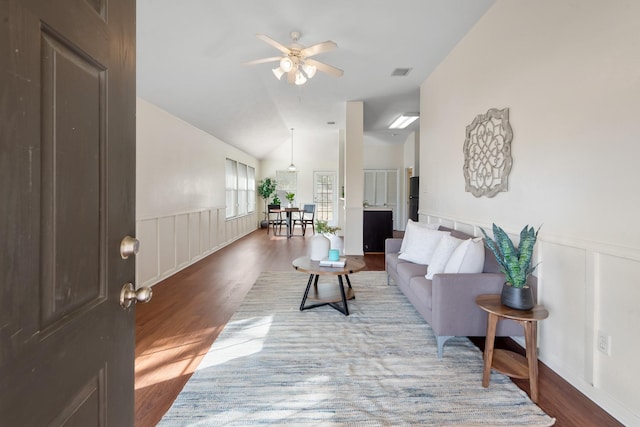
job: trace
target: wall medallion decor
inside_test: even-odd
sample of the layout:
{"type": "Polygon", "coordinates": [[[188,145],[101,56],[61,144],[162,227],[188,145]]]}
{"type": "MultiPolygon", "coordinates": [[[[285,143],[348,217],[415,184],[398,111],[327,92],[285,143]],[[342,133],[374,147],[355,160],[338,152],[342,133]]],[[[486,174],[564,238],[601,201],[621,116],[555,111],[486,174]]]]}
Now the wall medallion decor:
{"type": "Polygon", "coordinates": [[[491,108],[486,114],[477,115],[471,124],[466,127],[466,137],[463,149],[465,159],[463,168],[465,179],[465,191],[470,192],[476,197],[486,196],[491,197],[502,191],[507,191],[508,177],[512,166],[511,145],[513,135],[509,120],[509,108],[500,109],[491,108]]]}

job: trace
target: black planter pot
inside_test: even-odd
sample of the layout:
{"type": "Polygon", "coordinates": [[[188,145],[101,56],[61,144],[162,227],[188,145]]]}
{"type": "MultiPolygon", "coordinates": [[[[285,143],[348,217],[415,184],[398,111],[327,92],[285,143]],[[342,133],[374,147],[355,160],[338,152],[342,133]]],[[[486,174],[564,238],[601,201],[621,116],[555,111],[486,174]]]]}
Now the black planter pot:
{"type": "Polygon", "coordinates": [[[515,288],[508,283],[504,283],[501,295],[501,301],[503,305],[518,310],[529,310],[533,308],[534,304],[533,294],[532,289],[528,286],[521,288],[515,288]]]}

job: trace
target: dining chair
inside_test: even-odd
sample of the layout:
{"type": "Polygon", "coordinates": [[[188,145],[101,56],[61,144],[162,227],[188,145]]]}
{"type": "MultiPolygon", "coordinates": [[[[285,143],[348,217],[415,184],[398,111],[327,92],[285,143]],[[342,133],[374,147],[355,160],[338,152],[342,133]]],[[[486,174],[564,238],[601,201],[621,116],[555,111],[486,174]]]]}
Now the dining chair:
{"type": "Polygon", "coordinates": [[[276,235],[276,227],[278,227],[281,235],[281,229],[283,224],[287,225],[286,224],[286,220],[284,219],[280,210],[281,206],[276,204],[268,204],[268,211],[267,234],[269,234],[269,230],[273,227],[273,234],[276,235]]]}
{"type": "Polygon", "coordinates": [[[303,237],[306,233],[306,229],[307,225],[311,225],[315,235],[315,204],[304,204],[303,209],[299,212],[297,217],[293,221],[294,228],[296,224],[300,224],[302,231],[303,237]]]}

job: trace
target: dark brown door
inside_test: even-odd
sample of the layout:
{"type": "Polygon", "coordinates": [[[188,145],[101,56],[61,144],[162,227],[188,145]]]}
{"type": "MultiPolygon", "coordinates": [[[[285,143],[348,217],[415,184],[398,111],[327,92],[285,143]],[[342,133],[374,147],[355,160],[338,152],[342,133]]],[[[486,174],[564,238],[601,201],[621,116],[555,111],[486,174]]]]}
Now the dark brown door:
{"type": "Polygon", "coordinates": [[[133,426],[134,308],[124,310],[119,304],[121,285],[134,279],[134,258],[122,259],[119,250],[121,238],[135,233],[135,0],[0,0],[0,426],[133,426]]]}

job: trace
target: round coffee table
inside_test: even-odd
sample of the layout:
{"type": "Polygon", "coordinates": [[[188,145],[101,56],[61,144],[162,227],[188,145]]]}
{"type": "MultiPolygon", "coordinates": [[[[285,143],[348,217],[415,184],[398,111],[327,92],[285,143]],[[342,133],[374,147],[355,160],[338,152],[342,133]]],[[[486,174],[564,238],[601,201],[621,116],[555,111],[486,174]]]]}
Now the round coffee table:
{"type": "Polygon", "coordinates": [[[359,272],[367,266],[361,256],[346,256],[346,263],[344,267],[321,267],[318,261],[313,261],[307,256],[295,258],[291,265],[298,271],[310,273],[306,289],[300,307],[300,311],[326,305],[330,306],[347,316],[349,315],[347,300],[355,299],[355,296],[348,275],[359,272]],[[320,275],[333,275],[338,277],[338,284],[337,288],[328,284],[322,284],[318,285],[318,280],[320,275]],[[306,305],[307,298],[318,302],[310,305],[306,305]],[[349,289],[344,288],[343,275],[345,278],[349,289]],[[310,290],[313,283],[313,291],[310,290]],[[339,305],[340,301],[343,305],[339,305]]]}

